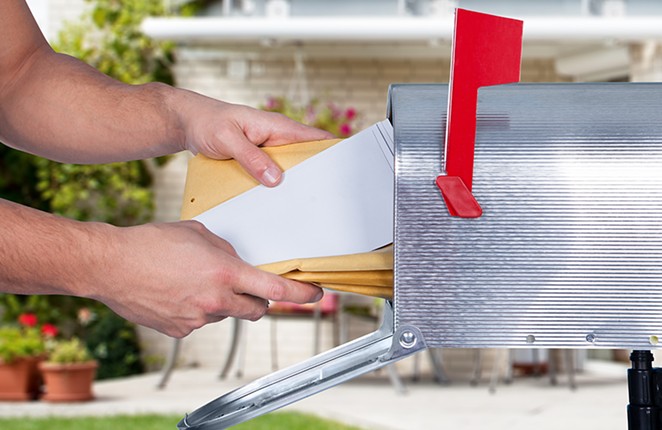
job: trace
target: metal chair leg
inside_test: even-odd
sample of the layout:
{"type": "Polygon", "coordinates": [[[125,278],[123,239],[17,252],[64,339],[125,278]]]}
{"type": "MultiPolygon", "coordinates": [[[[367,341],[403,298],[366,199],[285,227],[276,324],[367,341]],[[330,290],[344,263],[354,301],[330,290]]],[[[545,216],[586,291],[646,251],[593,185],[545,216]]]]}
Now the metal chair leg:
{"type": "Polygon", "coordinates": [[[171,350],[163,370],[161,378],[157,386],[158,389],[164,389],[168,382],[172,372],[175,366],[179,355],[181,339],[174,339],[173,341],[171,350]]]}
{"type": "Polygon", "coordinates": [[[533,369],[533,374],[536,378],[537,377],[541,376],[543,372],[543,365],[541,361],[540,351],[537,349],[533,349],[532,351],[533,369]]]}
{"type": "Polygon", "coordinates": [[[438,349],[433,348],[429,348],[428,351],[435,377],[435,381],[440,384],[446,384],[450,383],[450,379],[445,371],[443,364],[443,361],[440,355],[441,351],[438,349]]]}
{"type": "Polygon", "coordinates": [[[473,350],[473,355],[474,369],[472,377],[470,381],[470,385],[475,386],[479,384],[481,378],[482,370],[482,350],[477,348],[473,350]]]}
{"type": "Polygon", "coordinates": [[[226,356],[225,362],[219,375],[219,379],[225,379],[227,376],[234,362],[242,332],[242,323],[240,319],[233,318],[233,325],[232,336],[231,340],[230,347],[226,356]]]}
{"type": "Polygon", "coordinates": [[[413,365],[412,376],[411,378],[412,382],[418,382],[420,374],[420,356],[421,355],[417,354],[410,359],[413,361],[413,365]]]}
{"type": "Polygon", "coordinates": [[[514,351],[513,349],[509,349],[506,354],[506,365],[504,375],[504,382],[505,384],[509,384],[513,382],[513,375],[514,371],[513,367],[514,355],[514,351]]]}
{"type": "Polygon", "coordinates": [[[565,359],[565,364],[567,369],[568,375],[569,386],[571,390],[575,390],[577,388],[575,376],[576,374],[576,366],[575,359],[576,351],[574,350],[568,349],[564,351],[565,359]]]}
{"type": "Polygon", "coordinates": [[[271,346],[271,363],[272,371],[276,371],[279,369],[278,360],[278,352],[277,348],[278,344],[277,337],[277,328],[276,326],[278,317],[272,315],[270,318],[270,324],[271,332],[270,336],[271,346]]]}
{"type": "Polygon", "coordinates": [[[314,311],[313,315],[314,321],[314,328],[313,351],[313,355],[318,355],[321,351],[321,321],[322,319],[321,306],[319,302],[317,302],[314,307],[314,311]]]}
{"type": "Polygon", "coordinates": [[[394,387],[397,393],[403,395],[407,393],[407,389],[397,371],[397,369],[394,364],[386,367],[387,374],[391,383],[394,387]]]}
{"type": "Polygon", "coordinates": [[[494,363],[490,380],[489,392],[493,394],[496,392],[496,387],[498,383],[500,369],[504,368],[504,365],[509,366],[513,366],[510,362],[510,350],[506,349],[501,349],[496,351],[496,355],[494,359],[494,363]]]}
{"type": "Polygon", "coordinates": [[[576,351],[569,349],[562,350],[550,350],[549,364],[550,382],[553,386],[558,384],[558,364],[557,360],[560,354],[564,364],[565,369],[568,375],[568,384],[570,389],[574,391],[577,387],[576,382],[576,368],[575,357],[576,351]]]}
{"type": "Polygon", "coordinates": [[[245,366],[247,349],[247,336],[244,336],[243,334],[246,329],[246,325],[244,321],[241,321],[242,328],[242,336],[240,336],[239,343],[237,347],[238,353],[237,351],[236,370],[235,375],[237,379],[241,379],[244,375],[243,371],[245,366]]]}
{"type": "Polygon", "coordinates": [[[549,369],[550,385],[557,385],[558,383],[557,375],[558,371],[557,366],[557,359],[559,351],[554,349],[550,349],[548,353],[548,363],[549,369]]]}

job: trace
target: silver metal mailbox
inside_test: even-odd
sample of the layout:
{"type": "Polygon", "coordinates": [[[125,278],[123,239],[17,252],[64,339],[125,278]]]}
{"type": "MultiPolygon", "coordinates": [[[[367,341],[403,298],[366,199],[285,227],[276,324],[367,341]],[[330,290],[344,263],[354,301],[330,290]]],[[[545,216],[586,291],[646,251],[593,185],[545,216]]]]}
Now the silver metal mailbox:
{"type": "Polygon", "coordinates": [[[585,348],[653,349],[662,335],[662,84],[515,84],[480,89],[478,100],[473,192],[484,212],[479,219],[450,218],[435,182],[442,168],[448,86],[439,84],[393,85],[389,91],[388,114],[394,127],[396,149],[395,200],[395,300],[385,305],[384,323],[378,331],[263,378],[210,402],[180,421],[179,429],[221,429],[276,409],[430,347],[585,348]]]}
{"type": "Polygon", "coordinates": [[[654,348],[662,334],[662,84],[607,83],[603,84],[520,84],[481,88],[479,92],[473,192],[484,211],[480,219],[449,218],[433,180],[440,170],[447,92],[445,85],[395,85],[391,90],[390,104],[396,143],[395,326],[408,325],[418,327],[429,347],[654,348]]]}

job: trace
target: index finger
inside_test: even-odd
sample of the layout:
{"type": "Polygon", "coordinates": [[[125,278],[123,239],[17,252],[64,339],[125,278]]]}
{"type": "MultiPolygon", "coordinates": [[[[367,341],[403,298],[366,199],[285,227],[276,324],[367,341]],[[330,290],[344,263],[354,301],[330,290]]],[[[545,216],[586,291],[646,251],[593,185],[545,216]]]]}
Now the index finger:
{"type": "Polygon", "coordinates": [[[281,114],[273,113],[269,112],[273,115],[270,121],[264,124],[271,128],[270,139],[264,142],[261,146],[276,146],[298,142],[331,139],[338,138],[330,132],[306,125],[293,120],[281,114]]]}
{"type": "Polygon", "coordinates": [[[238,281],[234,288],[235,293],[242,294],[247,294],[272,301],[286,301],[301,304],[319,301],[323,296],[323,290],[320,288],[311,284],[291,280],[255,268],[247,264],[240,270],[238,281]]]}

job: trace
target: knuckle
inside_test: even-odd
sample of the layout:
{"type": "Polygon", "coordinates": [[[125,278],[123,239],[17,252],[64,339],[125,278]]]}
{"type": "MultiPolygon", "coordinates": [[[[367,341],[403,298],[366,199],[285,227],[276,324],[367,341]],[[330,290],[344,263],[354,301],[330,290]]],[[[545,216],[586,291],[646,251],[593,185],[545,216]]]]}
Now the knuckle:
{"type": "Polygon", "coordinates": [[[199,316],[195,319],[193,324],[197,326],[196,328],[200,328],[208,322],[210,318],[212,318],[217,315],[225,315],[227,312],[227,308],[224,301],[219,298],[215,298],[206,301],[201,307],[201,311],[199,316]]]}
{"type": "Polygon", "coordinates": [[[236,269],[233,265],[229,264],[219,264],[215,269],[215,275],[214,284],[219,286],[221,288],[230,288],[232,291],[236,285],[237,287],[239,280],[239,276],[236,269]]]}
{"type": "Polygon", "coordinates": [[[204,326],[208,323],[206,316],[204,317],[201,316],[193,322],[190,332],[194,330],[196,330],[204,326]]]}
{"type": "Polygon", "coordinates": [[[293,120],[282,113],[278,112],[268,112],[272,117],[271,121],[280,122],[285,122],[289,123],[294,121],[293,120]]]}
{"type": "Polygon", "coordinates": [[[210,300],[205,300],[196,305],[189,320],[187,321],[186,328],[190,332],[200,328],[207,324],[208,320],[208,316],[214,314],[217,309],[217,304],[210,300]]]}
{"type": "Polygon", "coordinates": [[[257,170],[261,168],[265,163],[265,157],[261,150],[253,146],[249,146],[247,145],[243,152],[241,156],[242,160],[245,164],[254,168],[257,170]]]}
{"type": "MultiPolygon", "coordinates": [[[[221,127],[214,130],[210,139],[210,144],[217,146],[227,146],[227,143],[232,141],[237,132],[236,127],[232,124],[228,124],[224,127],[221,127]]],[[[232,144],[228,146],[231,148],[232,144]]]]}
{"type": "Polygon", "coordinates": [[[207,230],[205,226],[200,222],[196,220],[183,220],[185,221],[180,221],[179,225],[199,233],[201,233],[207,230]]]}
{"type": "Polygon", "coordinates": [[[225,240],[221,238],[217,238],[221,240],[219,240],[219,244],[223,246],[223,249],[227,252],[235,256],[238,256],[237,252],[233,245],[225,240]]]}
{"type": "Polygon", "coordinates": [[[238,284],[239,278],[235,270],[229,265],[223,265],[217,268],[216,277],[219,283],[221,288],[225,288],[230,287],[233,291],[238,284]]]}
{"type": "Polygon", "coordinates": [[[185,328],[180,326],[167,331],[166,332],[165,334],[169,336],[177,339],[181,339],[189,335],[193,330],[194,329],[189,328],[185,328]]]}
{"type": "Polygon", "coordinates": [[[202,233],[207,232],[207,230],[206,226],[202,223],[196,220],[190,220],[191,225],[191,229],[192,228],[198,232],[202,233]]]}
{"type": "Polygon", "coordinates": [[[285,301],[288,297],[287,290],[286,286],[280,283],[273,283],[269,289],[269,295],[268,299],[275,301],[285,301]]]}
{"type": "Polygon", "coordinates": [[[263,317],[266,313],[266,307],[261,309],[257,308],[252,311],[247,317],[246,319],[247,319],[254,322],[258,320],[263,317]]]}

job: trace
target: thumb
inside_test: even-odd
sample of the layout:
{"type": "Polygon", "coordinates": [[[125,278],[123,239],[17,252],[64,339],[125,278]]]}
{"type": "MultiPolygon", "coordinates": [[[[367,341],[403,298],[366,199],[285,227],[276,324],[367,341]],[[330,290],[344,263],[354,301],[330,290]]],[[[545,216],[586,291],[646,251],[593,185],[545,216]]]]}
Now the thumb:
{"type": "Polygon", "coordinates": [[[282,171],[276,163],[264,152],[247,139],[243,134],[238,134],[236,145],[230,145],[233,150],[232,158],[239,162],[242,167],[253,177],[265,186],[272,187],[278,184],[282,179],[282,171]]]}

